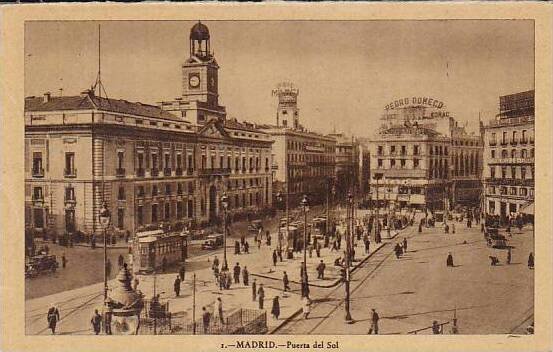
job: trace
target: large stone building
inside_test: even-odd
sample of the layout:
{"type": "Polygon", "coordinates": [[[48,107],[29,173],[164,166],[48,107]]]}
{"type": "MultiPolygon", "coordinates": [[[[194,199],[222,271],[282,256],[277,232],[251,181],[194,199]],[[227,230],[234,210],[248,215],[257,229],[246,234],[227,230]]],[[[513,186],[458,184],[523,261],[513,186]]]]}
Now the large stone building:
{"type": "Polygon", "coordinates": [[[527,206],[533,205],[534,199],[534,155],[534,90],[499,97],[499,114],[484,127],[485,132],[484,137],[485,146],[484,155],[485,166],[484,171],[485,199],[485,209],[487,214],[498,215],[504,221],[509,214],[517,213],[527,206]]]}
{"type": "Polygon", "coordinates": [[[289,204],[293,207],[298,204],[304,194],[308,195],[310,202],[314,204],[323,202],[329,186],[329,180],[334,177],[335,165],[335,152],[336,142],[334,138],[309,131],[302,126],[299,121],[299,110],[297,104],[297,97],[300,91],[289,83],[281,83],[273,92],[279,99],[276,125],[269,125],[257,126],[270,135],[274,141],[273,148],[273,167],[272,165],[274,188],[274,194],[289,192],[289,204]]]}
{"type": "Polygon", "coordinates": [[[340,199],[346,199],[348,192],[358,193],[360,190],[360,167],[361,163],[360,156],[360,148],[359,143],[354,137],[349,137],[342,133],[333,133],[328,135],[334,138],[336,142],[335,185],[336,196],[340,199]]]}
{"type": "Polygon", "coordinates": [[[227,119],[224,107],[218,106],[217,72],[218,66],[210,50],[208,28],[199,22],[192,29],[190,35],[190,58],[182,65],[183,91],[181,99],[155,106],[98,96],[93,90],[87,90],[79,96],[54,97],[48,93],[41,97],[30,97],[25,100],[25,217],[27,227],[38,229],[52,229],[59,234],[79,231],[90,234],[99,232],[98,211],[105,201],[112,214],[112,223],[115,229],[133,232],[139,227],[152,224],[184,222],[207,223],[220,220],[222,209],[219,201],[224,192],[228,195],[231,213],[248,212],[271,206],[272,199],[271,158],[271,136],[249,124],[227,119]]]}
{"type": "Polygon", "coordinates": [[[443,103],[430,98],[405,98],[388,105],[382,117],[383,123],[379,131],[370,143],[371,164],[371,178],[370,183],[371,201],[376,202],[378,192],[378,202],[382,206],[406,207],[436,209],[442,209],[458,204],[479,205],[480,199],[482,160],[482,144],[480,135],[467,133],[443,107],[443,103]]]}

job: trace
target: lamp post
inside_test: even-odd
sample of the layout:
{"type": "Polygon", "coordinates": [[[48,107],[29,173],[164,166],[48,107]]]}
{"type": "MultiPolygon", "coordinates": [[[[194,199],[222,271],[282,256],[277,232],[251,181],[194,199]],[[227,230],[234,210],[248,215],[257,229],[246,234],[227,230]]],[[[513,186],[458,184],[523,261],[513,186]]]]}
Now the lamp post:
{"type": "MultiPolygon", "coordinates": [[[[280,226],[281,221],[280,218],[282,214],[279,216],[278,217],[277,221],[278,237],[278,246],[280,250],[282,247],[282,241],[281,224],[280,226]]],[[[282,196],[280,192],[278,192],[276,196],[277,201],[279,205],[280,207],[282,203],[282,196]]]]}
{"type": "Polygon", "coordinates": [[[225,192],[221,198],[221,204],[223,207],[223,216],[224,238],[224,254],[222,270],[226,270],[228,269],[227,256],[227,218],[228,198],[225,192]]]}
{"type": "Polygon", "coordinates": [[[353,227],[353,197],[351,193],[352,192],[348,192],[347,200],[348,202],[346,210],[348,219],[347,223],[346,240],[346,248],[345,279],[345,309],[346,313],[345,317],[345,321],[349,324],[353,323],[353,321],[350,310],[350,276],[351,254],[351,239],[353,227]]]}
{"type": "Polygon", "coordinates": [[[375,233],[375,237],[379,236],[380,227],[379,214],[379,186],[378,181],[382,178],[383,174],[384,173],[378,172],[374,174],[374,178],[376,181],[376,214],[375,233]]]}
{"type": "Polygon", "coordinates": [[[108,286],[107,282],[108,280],[107,273],[107,230],[110,224],[111,216],[110,212],[107,206],[106,202],[104,202],[99,212],[99,222],[103,229],[103,233],[104,253],[104,303],[107,299],[108,286]]]}
{"type": "Polygon", "coordinates": [[[306,258],[307,236],[307,216],[308,204],[307,195],[304,195],[301,203],[304,213],[304,225],[303,248],[303,265],[301,278],[302,288],[302,297],[309,297],[308,279],[307,272],[306,258]]]}

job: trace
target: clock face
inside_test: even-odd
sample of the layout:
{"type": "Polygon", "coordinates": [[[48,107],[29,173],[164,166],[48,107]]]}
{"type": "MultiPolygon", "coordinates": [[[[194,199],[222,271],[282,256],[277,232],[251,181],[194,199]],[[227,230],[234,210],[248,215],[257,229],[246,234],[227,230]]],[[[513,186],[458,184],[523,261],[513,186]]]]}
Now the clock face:
{"type": "Polygon", "coordinates": [[[199,76],[195,75],[191,75],[189,78],[189,83],[190,87],[195,88],[197,88],[198,87],[200,83],[200,79],[199,76]]]}

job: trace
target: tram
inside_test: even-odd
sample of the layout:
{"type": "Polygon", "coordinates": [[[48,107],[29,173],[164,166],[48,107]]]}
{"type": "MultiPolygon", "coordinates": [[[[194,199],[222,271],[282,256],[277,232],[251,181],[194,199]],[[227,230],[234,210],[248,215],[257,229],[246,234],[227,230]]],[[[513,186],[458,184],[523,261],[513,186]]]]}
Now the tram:
{"type": "Polygon", "coordinates": [[[187,256],[188,239],[188,235],[184,233],[167,233],[162,230],[153,230],[136,233],[135,252],[136,259],[135,264],[138,272],[151,273],[165,265],[167,267],[176,264],[184,262],[187,256]]]}

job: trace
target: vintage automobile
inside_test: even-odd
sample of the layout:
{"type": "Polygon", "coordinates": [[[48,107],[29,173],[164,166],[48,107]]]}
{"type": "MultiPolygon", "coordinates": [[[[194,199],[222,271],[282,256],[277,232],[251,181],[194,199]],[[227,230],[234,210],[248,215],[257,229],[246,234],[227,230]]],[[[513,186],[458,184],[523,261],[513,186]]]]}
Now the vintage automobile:
{"type": "Polygon", "coordinates": [[[207,236],[206,240],[202,243],[202,249],[215,249],[222,246],[224,242],[224,235],[222,234],[212,234],[207,236]]]}
{"type": "Polygon", "coordinates": [[[488,247],[499,248],[504,248],[508,247],[508,241],[506,237],[498,232],[498,228],[486,228],[485,231],[485,235],[488,247]]]}
{"type": "Polygon", "coordinates": [[[30,257],[25,265],[25,277],[30,278],[35,277],[43,273],[50,272],[54,273],[58,267],[58,264],[55,255],[40,255],[36,256],[30,257]]]}
{"type": "Polygon", "coordinates": [[[260,220],[254,220],[252,221],[251,221],[248,227],[249,234],[250,233],[254,234],[258,233],[259,229],[262,228],[262,221],[260,220]]]}

